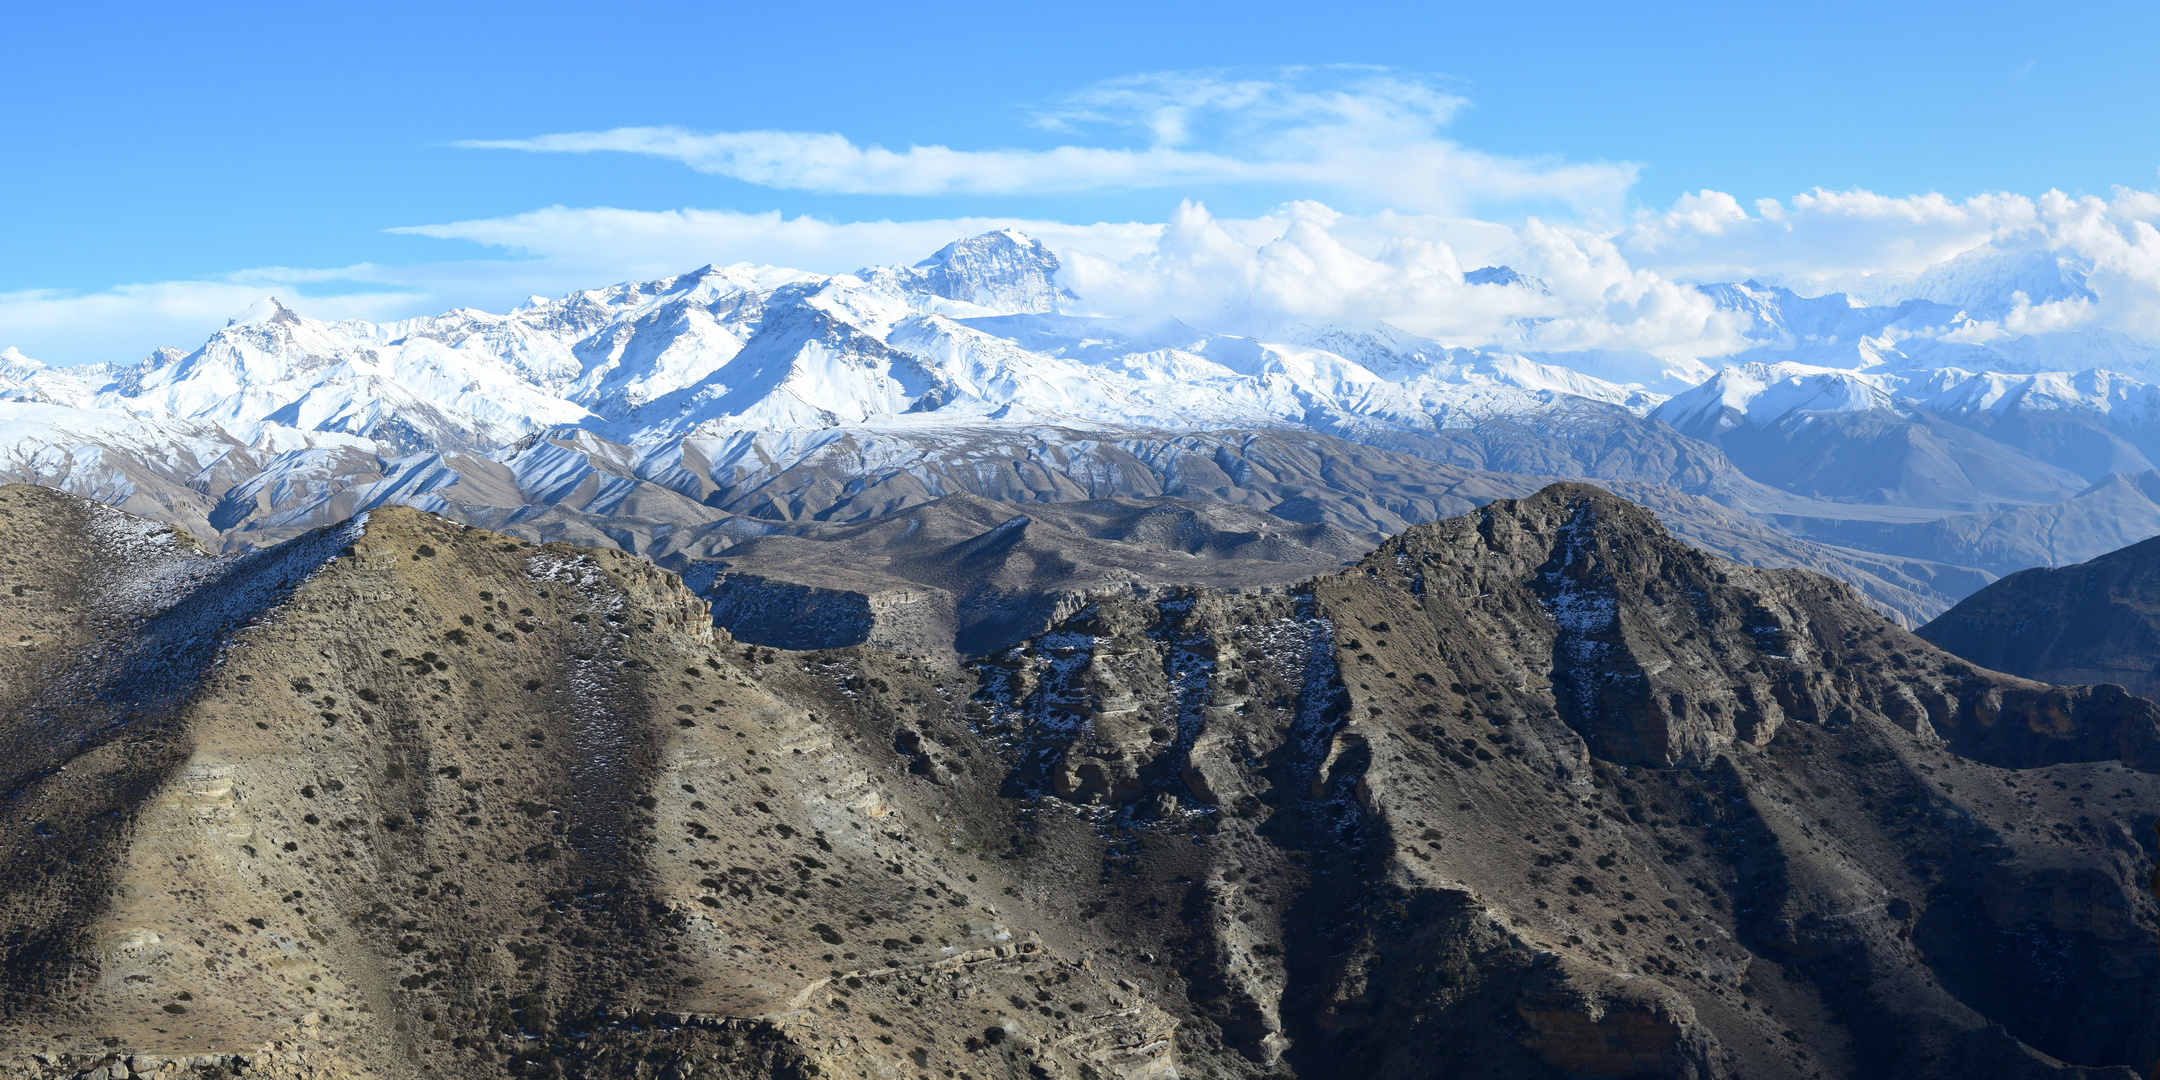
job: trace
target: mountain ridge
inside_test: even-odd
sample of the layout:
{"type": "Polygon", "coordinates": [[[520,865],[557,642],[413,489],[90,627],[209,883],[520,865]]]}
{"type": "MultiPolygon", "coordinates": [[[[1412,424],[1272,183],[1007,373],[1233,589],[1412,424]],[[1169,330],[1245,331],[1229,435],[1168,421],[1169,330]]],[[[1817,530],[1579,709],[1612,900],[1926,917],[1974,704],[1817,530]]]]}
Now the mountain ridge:
{"type": "Polygon", "coordinates": [[[10,739],[40,738],[45,758],[14,756],[0,826],[17,855],[1,873],[0,1066],[23,1080],[189,1070],[271,1078],[460,1075],[769,1077],[866,1071],[1028,1077],[1460,1075],[1476,1080],[1630,1074],[1695,1080],[1991,1076],[2126,1080],[2160,1051],[2149,844],[2130,828],[2159,792],[2160,706],[2107,689],[2050,687],[1975,668],[1892,626],[1835,581],[1736,565],[1673,541],[1647,512],[1592,487],[1558,485],[1404,532],[1352,565],[1280,593],[1171,592],[1097,600],[1017,645],[961,667],[869,647],[785,653],[731,642],[679,580],[619,551],[535,544],[395,506],[254,555],[211,558],[171,530],[47,488],[1,487],[0,631],[31,634],[0,694],[57,693],[71,711],[10,708],[10,739]],[[98,697],[47,680],[63,670],[120,676],[98,697]]]}
{"type": "MultiPolygon", "coordinates": [[[[1520,475],[1663,486],[1633,495],[1663,506],[1697,495],[1813,544],[1803,564],[1843,565],[1836,548],[1958,569],[1934,574],[1941,583],[1981,581],[2040,551],[2055,560],[2095,556],[2102,530],[2080,529],[2059,543],[2043,523],[2086,513],[2094,486],[2160,461],[2160,391],[2133,376],[2099,369],[2033,374],[1950,341],[1959,312],[1928,298],[1883,307],[1752,284],[1702,286],[1729,310],[1746,313],[1756,342],[1678,396],[1584,374],[1613,368],[1589,354],[1522,354],[1447,345],[1383,323],[1293,323],[1260,338],[1094,316],[1061,285],[1059,256],[1034,239],[1006,230],[955,242],[918,264],[829,276],[737,264],[531,301],[501,316],[467,309],[387,324],[315,322],[271,300],[191,353],[165,349],[131,368],[52,369],[13,352],[0,356],[0,474],[63,487],[181,525],[229,548],[276,542],[364,507],[402,500],[510,528],[574,502],[583,539],[641,545],[654,530],[821,515],[863,519],[961,491],[1027,500],[1162,494],[1252,502],[1264,509],[1381,536],[1437,510],[1415,468],[1371,468],[1369,448],[1490,474],[1483,487],[1510,490],[1520,475]],[[1324,459],[1270,478],[1283,457],[1221,432],[1260,432],[1283,445],[1304,438],[1324,459]],[[1976,538],[1969,525],[1983,516],[2019,533],[2004,544],[1976,538]],[[1196,485],[1180,469],[1233,479],[1196,485]]],[[[1958,289],[2016,285],[2047,268],[2014,260],[1960,268],[1958,289]]],[[[1918,623],[1963,595],[1906,581],[1897,610],[1918,623]]],[[[1491,287],[1538,288],[1537,281],[1501,265],[1474,272],[1491,287]]]]}

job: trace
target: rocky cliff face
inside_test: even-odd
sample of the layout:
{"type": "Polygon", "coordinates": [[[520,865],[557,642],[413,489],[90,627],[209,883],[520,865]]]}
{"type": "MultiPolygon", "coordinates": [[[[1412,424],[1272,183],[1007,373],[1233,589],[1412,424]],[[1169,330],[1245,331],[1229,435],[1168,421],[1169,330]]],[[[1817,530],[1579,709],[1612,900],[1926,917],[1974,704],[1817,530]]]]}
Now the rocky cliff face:
{"type": "Polygon", "coordinates": [[[1098,601],[1031,640],[961,668],[867,647],[792,654],[730,641],[678,581],[628,556],[518,540],[395,509],[243,562],[205,558],[180,538],[42,489],[0,489],[0,632],[35,643],[5,658],[10,775],[0,805],[5,1052],[18,1076],[175,1072],[295,1075],[1350,1077],[2130,1076],[2160,1058],[2153,902],[2143,891],[2160,711],[2108,689],[2057,689],[1979,669],[1901,631],[1830,580],[1734,565],[1674,542],[1647,513],[1592,488],[1565,485],[1406,532],[1348,570],[1272,595],[1184,592],[1098,601]]]}

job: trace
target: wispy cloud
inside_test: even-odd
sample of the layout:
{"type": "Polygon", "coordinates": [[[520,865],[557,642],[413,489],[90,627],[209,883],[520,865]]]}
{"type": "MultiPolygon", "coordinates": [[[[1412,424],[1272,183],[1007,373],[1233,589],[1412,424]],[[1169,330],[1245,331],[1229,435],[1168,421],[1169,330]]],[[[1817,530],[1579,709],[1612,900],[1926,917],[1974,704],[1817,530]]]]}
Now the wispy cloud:
{"type": "Polygon", "coordinates": [[[808,216],[704,210],[644,211],[556,206],[517,215],[401,228],[393,232],[474,243],[537,259],[546,265],[586,275],[582,287],[629,278],[670,275],[709,262],[752,262],[830,273],[917,261],[952,240],[1004,228],[1020,229],[1061,250],[1075,245],[1125,256],[1143,249],[1162,226],[1135,222],[1074,225],[1055,221],[995,217],[833,222],[808,216]]]}
{"type": "Polygon", "coordinates": [[[207,279],[126,284],[94,292],[31,290],[0,293],[0,345],[17,347],[30,356],[57,365],[134,362],[164,344],[190,349],[210,332],[267,294],[305,299],[309,314],[326,319],[390,317],[404,312],[414,299],[413,292],[368,281],[368,267],[337,271],[287,271],[277,267],[207,279]],[[326,285],[335,292],[309,297],[311,289],[326,285]]]}
{"type": "Polygon", "coordinates": [[[1555,204],[1589,216],[1617,214],[1638,172],[1633,164],[1517,158],[1469,150],[1441,133],[1468,101],[1431,80],[1370,69],[1282,69],[1257,78],[1219,72],[1154,74],[1096,84],[1035,113],[1034,126],[1075,140],[1050,148],[957,149],[942,145],[913,145],[900,149],[860,144],[840,134],[796,131],[694,132],[674,127],[640,127],[458,142],[458,147],[550,153],[628,152],[674,160],[703,172],[778,189],[854,195],[1042,195],[1233,184],[1287,186],[1315,194],[1330,193],[1411,212],[1455,214],[1494,204],[1555,204]]]}

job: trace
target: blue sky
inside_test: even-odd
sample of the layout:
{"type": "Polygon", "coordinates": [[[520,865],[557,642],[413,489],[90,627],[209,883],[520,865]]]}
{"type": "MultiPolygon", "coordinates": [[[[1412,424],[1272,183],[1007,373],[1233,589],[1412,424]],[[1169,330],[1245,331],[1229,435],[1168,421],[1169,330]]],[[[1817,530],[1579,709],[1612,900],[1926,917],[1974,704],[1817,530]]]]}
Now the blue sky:
{"type": "Polygon", "coordinates": [[[850,233],[806,246],[739,241],[725,229],[690,243],[640,248],[583,218],[530,247],[516,244],[543,209],[770,213],[831,223],[972,220],[1162,223],[1189,199],[1223,219],[1260,219],[1289,200],[1316,200],[1352,216],[1392,212],[1516,224],[1530,215],[1612,233],[1708,188],[1747,207],[1816,190],[1965,199],[1990,193],[2097,195],[2160,187],[2159,5],[2085,5],[2059,16],[2025,5],[1532,5],[1468,4],[710,5],[676,11],[587,4],[222,5],[213,14],[167,5],[9,4],[0,79],[0,342],[54,363],[134,359],[153,344],[194,345],[238,294],[273,290],[329,315],[412,315],[457,303],[493,307],[666,264],[793,254],[811,270],[846,270],[849,257],[912,250],[928,232],[850,233]],[[944,161],[906,152],[919,144],[958,152],[944,161]],[[1043,155],[1061,146],[1089,152],[1083,161],[1043,155]]]}

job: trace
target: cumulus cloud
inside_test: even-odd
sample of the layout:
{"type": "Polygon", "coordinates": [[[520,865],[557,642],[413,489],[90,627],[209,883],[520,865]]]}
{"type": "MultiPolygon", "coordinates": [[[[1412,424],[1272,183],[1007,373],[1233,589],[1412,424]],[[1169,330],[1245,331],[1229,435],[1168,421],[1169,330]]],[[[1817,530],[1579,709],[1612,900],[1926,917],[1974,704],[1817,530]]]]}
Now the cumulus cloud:
{"type": "Polygon", "coordinates": [[[840,134],[796,131],[694,132],[672,127],[639,127],[457,142],[459,147],[548,153],[627,152],[675,160],[700,171],[773,188],[851,195],[1036,195],[1235,184],[1290,186],[1419,213],[1458,213],[1483,205],[1553,203],[1590,217],[1617,213],[1637,174],[1636,165],[1506,157],[1468,149],[1440,134],[1467,101],[1430,81],[1372,69],[1283,69],[1257,78],[1218,72],[1156,74],[1112,80],[1070,95],[1034,116],[1036,127],[1077,140],[1045,149],[958,149],[936,144],[896,149],[859,144],[840,134]]]}
{"type": "Polygon", "coordinates": [[[1596,352],[1604,355],[1583,360],[1601,376],[1653,386],[1698,378],[1708,370],[1698,360],[1740,349],[1744,318],[1718,309],[1702,292],[1629,265],[1610,239],[1590,231],[1548,225],[1535,219],[1502,235],[1432,218],[1346,216],[1314,202],[1292,204],[1265,218],[1218,221],[1201,205],[1187,202],[1173,214],[1152,250],[1119,261],[1079,251],[1068,254],[1065,282],[1099,313],[1140,319],[1177,318],[1216,331],[1267,336],[1301,323],[1384,322],[1450,343],[1528,352],[1596,352]],[[1471,284],[1464,271],[1501,261],[1537,280],[1529,285],[1471,284]],[[1467,260],[1450,239],[1464,240],[1477,254],[1467,260]]]}
{"type": "Polygon", "coordinates": [[[1683,196],[1664,212],[1645,215],[1615,237],[1629,258],[1696,281],[1733,280],[1754,277],[1799,285],[1884,274],[1906,277],[1978,246],[2028,231],[2033,225],[2033,201],[2016,195],[1983,195],[1959,202],[1934,194],[1893,199],[1865,191],[1816,191],[1792,197],[1789,206],[1773,199],[1758,200],[1752,215],[1730,194],[1707,190],[1683,196]]]}
{"type": "Polygon", "coordinates": [[[2012,293],[2012,307],[2001,319],[1973,319],[1951,328],[1940,335],[1940,340],[1959,343],[1976,344],[2029,335],[2078,329],[2091,323],[2097,306],[2092,300],[2082,297],[2049,301],[2036,305],[2022,290],[2012,293]]]}
{"type": "Polygon", "coordinates": [[[1674,278],[1696,281],[1756,279],[1791,287],[1810,296],[1839,290],[1876,304],[1915,296],[1953,304],[1973,303],[1978,272],[2027,255],[2044,279],[2058,264],[2082,279],[2091,296],[2014,296],[2001,316],[1975,318],[1951,332],[1955,340],[1977,342],[2048,332],[2100,327],[2160,339],[2160,193],[2118,187],[2108,199],[2051,191],[2036,197],[1996,192],[1956,201],[1937,194],[1895,198],[1864,191],[1812,191],[1785,202],[1759,200],[1752,213],[1724,192],[1704,191],[1684,196],[1663,212],[1644,215],[1613,238],[1631,262],[1674,278]]]}
{"type": "Polygon", "coordinates": [[[2111,201],[2089,196],[2077,199],[2052,191],[2037,201],[2046,250],[2066,254],[2089,263],[2086,285],[2096,298],[2089,310],[2089,324],[2160,340],[2160,227],[2160,193],[2118,189],[2111,201]]]}
{"type": "MultiPolygon", "coordinates": [[[[1215,330],[1262,333],[1292,322],[1398,317],[1420,307],[1432,313],[1416,330],[1482,334],[1495,331],[1512,313],[1506,303],[1475,310],[1461,282],[1463,266],[1429,221],[1398,220],[1401,232],[1365,249],[1335,231],[1345,218],[1319,203],[1293,203],[1274,215],[1232,222],[1215,219],[1201,204],[1186,201],[1173,213],[1154,244],[1124,259],[1085,249],[1065,252],[1064,282],[1096,313],[1132,318],[1180,318],[1215,330]]],[[[1520,289],[1526,302],[1535,294],[1520,289]]]]}

